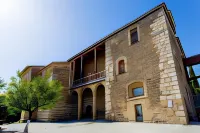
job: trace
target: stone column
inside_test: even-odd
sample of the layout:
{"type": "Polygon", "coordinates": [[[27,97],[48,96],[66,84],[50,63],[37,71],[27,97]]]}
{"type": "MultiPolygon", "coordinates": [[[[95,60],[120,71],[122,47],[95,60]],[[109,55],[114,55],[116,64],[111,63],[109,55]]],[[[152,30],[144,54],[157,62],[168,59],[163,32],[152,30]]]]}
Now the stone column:
{"type": "Polygon", "coordinates": [[[93,92],[93,120],[97,119],[96,118],[96,111],[97,113],[96,104],[96,89],[94,89],[93,92]]]}
{"type": "Polygon", "coordinates": [[[78,120],[80,120],[82,115],[82,93],[80,89],[78,92],[78,120]]]}

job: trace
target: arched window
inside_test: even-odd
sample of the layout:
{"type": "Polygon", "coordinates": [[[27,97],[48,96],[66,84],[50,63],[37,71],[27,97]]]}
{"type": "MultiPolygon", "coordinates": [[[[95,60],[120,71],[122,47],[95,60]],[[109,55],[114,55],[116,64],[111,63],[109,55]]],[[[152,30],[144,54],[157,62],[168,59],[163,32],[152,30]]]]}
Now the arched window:
{"type": "Polygon", "coordinates": [[[125,73],[125,64],[124,60],[120,60],[118,64],[119,74],[125,73]]]}
{"type": "Polygon", "coordinates": [[[116,75],[123,74],[121,73],[126,73],[127,71],[127,60],[125,56],[121,56],[123,57],[119,57],[116,61],[116,75]]]}
{"type": "Polygon", "coordinates": [[[135,97],[144,96],[144,92],[143,83],[141,82],[136,82],[131,84],[130,84],[128,88],[128,93],[130,98],[133,97],[135,97]]]}

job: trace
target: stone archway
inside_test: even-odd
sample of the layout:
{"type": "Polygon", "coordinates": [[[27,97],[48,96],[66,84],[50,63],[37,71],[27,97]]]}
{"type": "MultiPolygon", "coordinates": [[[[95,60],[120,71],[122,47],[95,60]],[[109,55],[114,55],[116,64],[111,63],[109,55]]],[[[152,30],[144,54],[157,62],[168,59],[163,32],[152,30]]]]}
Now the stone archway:
{"type": "Polygon", "coordinates": [[[91,89],[89,88],[85,88],[87,89],[84,89],[82,96],[82,100],[83,98],[82,103],[83,103],[82,106],[83,104],[82,109],[82,116],[83,118],[92,119],[93,115],[92,106],[93,108],[93,94],[91,89]]]}
{"type": "Polygon", "coordinates": [[[105,87],[102,85],[100,85],[98,86],[96,92],[97,90],[96,97],[96,107],[97,115],[97,119],[105,119],[105,87]]]}
{"type": "Polygon", "coordinates": [[[71,95],[71,115],[72,119],[78,119],[78,93],[75,91],[73,91],[71,95]]]}

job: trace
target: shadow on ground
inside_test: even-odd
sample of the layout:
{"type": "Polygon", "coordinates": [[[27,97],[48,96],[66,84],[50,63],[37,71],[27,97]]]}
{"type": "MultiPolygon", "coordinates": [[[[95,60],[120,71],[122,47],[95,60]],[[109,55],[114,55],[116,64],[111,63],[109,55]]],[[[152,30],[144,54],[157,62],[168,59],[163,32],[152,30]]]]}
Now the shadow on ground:
{"type": "Polygon", "coordinates": [[[77,123],[81,123],[85,122],[88,123],[86,122],[91,123],[95,123],[93,122],[98,123],[112,123],[115,121],[103,120],[96,120],[88,119],[85,119],[81,120],[75,120],[63,121],[49,122],[43,122],[39,121],[35,122],[30,122],[33,123],[49,123],[62,124],[68,124],[77,123]]]}
{"type": "MultiPolygon", "coordinates": [[[[32,122],[29,124],[34,123],[49,123],[58,124],[58,128],[70,127],[74,127],[88,125],[96,123],[113,123],[113,121],[103,120],[96,120],[88,119],[84,119],[82,120],[74,120],[64,121],[48,122],[42,122],[40,121],[32,122]],[[59,125],[60,124],[62,125],[59,125]]],[[[4,131],[0,131],[0,133],[13,133],[21,131],[23,131],[25,127],[26,123],[22,123],[24,124],[21,126],[17,125],[19,124],[13,125],[11,126],[13,127],[9,127],[8,125],[8,129],[4,131]]]]}
{"type": "Polygon", "coordinates": [[[16,133],[18,131],[0,131],[0,133],[16,133]]]}

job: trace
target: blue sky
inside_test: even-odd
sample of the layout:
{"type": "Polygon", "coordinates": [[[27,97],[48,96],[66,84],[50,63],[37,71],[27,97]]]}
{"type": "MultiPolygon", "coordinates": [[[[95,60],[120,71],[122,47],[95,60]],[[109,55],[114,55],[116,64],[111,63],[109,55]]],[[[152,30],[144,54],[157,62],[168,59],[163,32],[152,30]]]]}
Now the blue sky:
{"type": "MultiPolygon", "coordinates": [[[[8,81],[11,76],[15,75],[17,70],[21,70],[28,65],[46,65],[53,61],[66,61],[66,60],[103,37],[124,25],[133,20],[164,1],[159,0],[134,0],[60,0],[0,0],[0,77],[8,81]]],[[[172,11],[176,24],[177,36],[179,36],[186,54],[188,56],[200,53],[200,45],[199,41],[200,35],[199,33],[200,29],[200,7],[200,1],[166,0],[167,7],[172,11]]]]}

